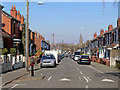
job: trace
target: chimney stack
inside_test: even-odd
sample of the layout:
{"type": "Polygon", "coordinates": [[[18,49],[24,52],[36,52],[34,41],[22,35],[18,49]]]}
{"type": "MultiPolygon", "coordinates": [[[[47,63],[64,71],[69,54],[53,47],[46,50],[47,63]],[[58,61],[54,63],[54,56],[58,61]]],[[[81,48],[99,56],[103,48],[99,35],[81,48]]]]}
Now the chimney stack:
{"type": "Polygon", "coordinates": [[[20,12],[19,10],[17,13],[17,20],[21,21],[21,17],[20,12]]]}
{"type": "Polygon", "coordinates": [[[97,36],[97,33],[94,34],[94,40],[97,36]]]}
{"type": "Polygon", "coordinates": [[[100,36],[104,35],[104,30],[102,28],[100,31],[100,36]]]}
{"type": "Polygon", "coordinates": [[[120,27],[120,18],[118,18],[117,23],[117,27],[120,27]]]}
{"type": "Polygon", "coordinates": [[[24,18],[22,14],[21,19],[21,24],[24,24],[24,18]]]}
{"type": "Polygon", "coordinates": [[[11,15],[12,16],[15,18],[17,18],[17,11],[15,5],[14,8],[12,4],[11,15]]]}
{"type": "Polygon", "coordinates": [[[106,30],[105,33],[108,33],[108,30],[106,30]]]}
{"type": "Polygon", "coordinates": [[[113,28],[113,26],[111,25],[108,26],[108,31],[111,31],[113,28]]]}

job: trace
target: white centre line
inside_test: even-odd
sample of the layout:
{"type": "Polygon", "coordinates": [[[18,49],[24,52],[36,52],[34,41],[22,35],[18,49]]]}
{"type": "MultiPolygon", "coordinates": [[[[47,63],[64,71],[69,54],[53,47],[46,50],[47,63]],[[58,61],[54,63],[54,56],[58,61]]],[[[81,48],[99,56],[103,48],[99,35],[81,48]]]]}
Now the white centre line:
{"type": "Polygon", "coordinates": [[[9,90],[10,90],[18,86],[18,84],[15,84],[15,85],[8,89],[9,90]]]}
{"type": "Polygon", "coordinates": [[[80,74],[82,74],[83,76],[83,74],[80,70],[80,74]]]}
{"type": "Polygon", "coordinates": [[[81,80],[80,76],[79,75],[79,80],[81,80]]]}
{"type": "Polygon", "coordinates": [[[87,83],[90,81],[84,76],[83,76],[87,83]]]}
{"type": "Polygon", "coordinates": [[[90,82],[92,80],[88,77],[87,77],[90,82]]]}
{"type": "Polygon", "coordinates": [[[48,81],[50,81],[52,77],[51,75],[48,79],[48,81]]]}
{"type": "Polygon", "coordinates": [[[86,85],[86,88],[88,88],[88,85],[86,85]]]}
{"type": "Polygon", "coordinates": [[[79,70],[79,68],[76,69],[79,70]]]}
{"type": "Polygon", "coordinates": [[[88,66],[91,68],[101,73],[103,73],[103,72],[99,70],[92,67],[93,66],[88,66]]]}

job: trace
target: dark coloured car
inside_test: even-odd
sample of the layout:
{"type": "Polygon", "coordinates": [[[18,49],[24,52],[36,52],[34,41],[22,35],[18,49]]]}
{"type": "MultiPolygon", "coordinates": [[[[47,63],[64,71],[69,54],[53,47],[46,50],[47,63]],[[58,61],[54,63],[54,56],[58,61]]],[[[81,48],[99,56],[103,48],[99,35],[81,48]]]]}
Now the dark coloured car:
{"type": "Polygon", "coordinates": [[[90,65],[91,64],[91,60],[88,55],[81,55],[79,60],[78,61],[77,60],[78,64],[86,63],[90,65]]]}

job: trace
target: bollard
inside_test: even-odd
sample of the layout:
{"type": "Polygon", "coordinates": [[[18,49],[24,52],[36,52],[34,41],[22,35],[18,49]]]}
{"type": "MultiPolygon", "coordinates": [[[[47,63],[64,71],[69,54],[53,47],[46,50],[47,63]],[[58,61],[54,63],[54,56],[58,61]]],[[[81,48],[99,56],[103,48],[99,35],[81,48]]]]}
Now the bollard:
{"type": "Polygon", "coordinates": [[[34,76],[34,65],[35,64],[31,63],[31,76],[34,76]]]}

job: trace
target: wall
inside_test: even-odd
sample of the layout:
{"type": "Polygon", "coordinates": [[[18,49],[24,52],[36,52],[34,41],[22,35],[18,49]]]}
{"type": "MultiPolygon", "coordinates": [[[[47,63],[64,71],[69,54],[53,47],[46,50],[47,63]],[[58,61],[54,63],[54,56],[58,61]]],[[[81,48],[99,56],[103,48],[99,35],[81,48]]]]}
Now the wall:
{"type": "Polygon", "coordinates": [[[120,61],[120,55],[119,54],[120,50],[111,50],[110,53],[110,66],[115,67],[116,63],[116,60],[120,61]]]}
{"type": "Polygon", "coordinates": [[[7,33],[11,35],[11,20],[9,18],[2,14],[2,23],[6,24],[4,25],[6,26],[1,28],[4,29],[7,33]]]}

